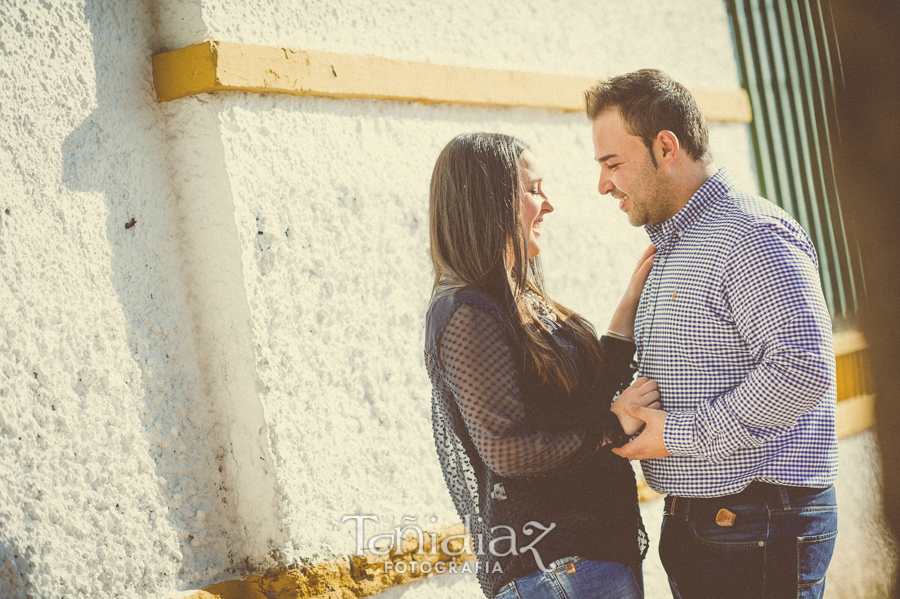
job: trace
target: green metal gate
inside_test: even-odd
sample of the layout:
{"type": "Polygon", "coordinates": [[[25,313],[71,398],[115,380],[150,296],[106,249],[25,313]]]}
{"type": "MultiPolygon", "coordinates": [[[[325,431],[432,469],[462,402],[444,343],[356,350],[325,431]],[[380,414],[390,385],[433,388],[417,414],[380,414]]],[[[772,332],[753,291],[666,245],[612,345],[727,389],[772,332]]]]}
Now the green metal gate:
{"type": "Polygon", "coordinates": [[[857,246],[848,236],[835,178],[833,149],[841,141],[835,108],[836,86],[842,85],[840,58],[828,0],[726,0],[742,73],[742,84],[749,94],[754,115],[752,127],[761,193],[791,214],[809,233],[817,249],[824,294],[837,325],[852,321],[860,301],[865,297],[862,269],[857,246]]]}

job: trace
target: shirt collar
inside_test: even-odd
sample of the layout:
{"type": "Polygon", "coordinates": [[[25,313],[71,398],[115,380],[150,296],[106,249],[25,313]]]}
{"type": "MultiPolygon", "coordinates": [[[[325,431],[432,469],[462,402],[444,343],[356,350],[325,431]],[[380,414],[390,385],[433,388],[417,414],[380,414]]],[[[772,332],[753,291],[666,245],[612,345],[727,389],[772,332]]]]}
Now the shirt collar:
{"type": "Polygon", "coordinates": [[[663,247],[673,234],[683,235],[703,214],[715,201],[724,196],[732,189],[733,184],[725,169],[721,168],[703,184],[680,211],[667,221],[654,225],[646,225],[645,228],[653,244],[658,248],[663,247]]]}

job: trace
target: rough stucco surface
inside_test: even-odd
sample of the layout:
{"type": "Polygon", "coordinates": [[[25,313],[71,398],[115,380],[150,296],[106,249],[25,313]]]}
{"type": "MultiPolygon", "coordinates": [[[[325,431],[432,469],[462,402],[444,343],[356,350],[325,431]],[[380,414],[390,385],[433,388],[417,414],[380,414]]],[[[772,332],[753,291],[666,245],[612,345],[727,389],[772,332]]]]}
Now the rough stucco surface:
{"type": "Polygon", "coordinates": [[[153,597],[183,581],[209,576],[227,567],[227,548],[222,535],[220,477],[209,436],[213,424],[197,392],[198,378],[176,236],[176,219],[166,163],[166,146],[149,84],[149,17],[141,1],[114,3],[61,1],[52,3],[3,2],[0,8],[0,107],[0,186],[0,406],[0,597],[153,597]]]}
{"type": "MultiPolygon", "coordinates": [[[[687,85],[732,90],[739,85],[725,3],[718,0],[694,0],[688,3],[659,0],[625,3],[611,3],[586,0],[547,2],[540,0],[512,0],[501,3],[475,1],[383,0],[375,3],[358,0],[315,0],[299,3],[282,0],[196,0],[178,13],[185,15],[175,30],[161,38],[162,47],[169,50],[184,46],[185,29],[206,39],[380,56],[445,64],[591,76],[609,76],[648,66],[660,67],[687,85]]],[[[162,0],[163,7],[173,3],[162,0]]]]}

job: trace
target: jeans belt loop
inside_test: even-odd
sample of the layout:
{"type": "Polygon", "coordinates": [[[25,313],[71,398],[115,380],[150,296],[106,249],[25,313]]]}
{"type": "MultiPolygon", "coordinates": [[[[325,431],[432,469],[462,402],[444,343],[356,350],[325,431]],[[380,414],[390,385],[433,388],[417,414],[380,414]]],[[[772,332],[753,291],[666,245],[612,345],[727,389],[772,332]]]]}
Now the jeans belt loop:
{"type": "Polygon", "coordinates": [[[787,512],[792,510],[791,506],[789,494],[787,488],[779,484],[778,487],[780,494],[782,506],[783,511],[787,512]]]}

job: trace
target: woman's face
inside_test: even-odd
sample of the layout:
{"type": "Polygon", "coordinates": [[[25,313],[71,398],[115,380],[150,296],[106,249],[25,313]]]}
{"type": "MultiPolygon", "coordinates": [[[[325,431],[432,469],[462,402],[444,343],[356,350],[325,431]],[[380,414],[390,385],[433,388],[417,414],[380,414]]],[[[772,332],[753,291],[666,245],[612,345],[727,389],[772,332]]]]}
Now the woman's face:
{"type": "Polygon", "coordinates": [[[532,259],[542,251],[540,245],[541,227],[544,215],[553,211],[553,207],[544,193],[542,187],[543,174],[537,164],[534,154],[529,150],[524,150],[517,161],[520,181],[520,200],[522,204],[522,223],[524,236],[527,242],[527,258],[532,259]]]}

